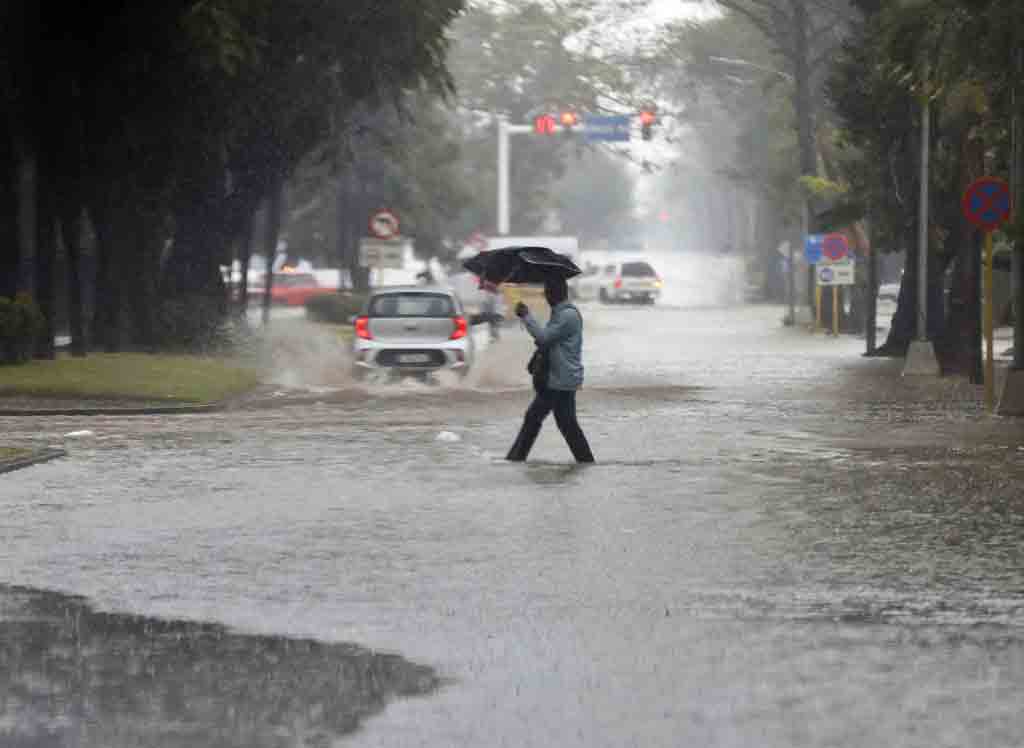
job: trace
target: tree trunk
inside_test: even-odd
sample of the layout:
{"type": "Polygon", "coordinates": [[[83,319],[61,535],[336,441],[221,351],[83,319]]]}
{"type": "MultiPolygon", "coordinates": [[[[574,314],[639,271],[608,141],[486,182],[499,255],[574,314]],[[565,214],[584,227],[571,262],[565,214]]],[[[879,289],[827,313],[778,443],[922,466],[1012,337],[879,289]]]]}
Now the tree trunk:
{"type": "Polygon", "coordinates": [[[56,354],[54,341],[56,302],[55,270],[57,253],[56,240],[55,170],[52,157],[45,150],[44,143],[44,151],[39,154],[36,163],[35,197],[36,215],[35,278],[35,299],[43,315],[44,323],[36,342],[35,357],[41,359],[54,359],[56,354]]]}
{"type": "MultiPolygon", "coordinates": [[[[812,95],[810,58],[811,52],[811,41],[809,37],[810,20],[807,6],[804,0],[792,0],[793,16],[793,50],[795,97],[794,105],[797,121],[798,146],[801,176],[817,176],[817,154],[815,142],[814,103],[812,95]]],[[[815,296],[814,288],[815,282],[813,267],[809,267],[807,275],[808,295],[812,308],[815,296]]],[[[811,198],[804,198],[804,204],[809,225],[813,220],[814,211],[811,198]]]]}
{"type": "Polygon", "coordinates": [[[267,268],[264,286],[264,293],[262,313],[262,323],[265,328],[269,324],[273,285],[273,266],[277,250],[284,207],[284,180],[277,176],[271,186],[268,200],[266,230],[264,240],[264,248],[267,260],[267,268]]]}
{"type": "MultiPolygon", "coordinates": [[[[981,325],[981,287],[980,243],[973,228],[957,211],[955,215],[954,237],[957,249],[954,261],[953,283],[950,292],[950,306],[944,334],[936,342],[936,349],[944,369],[951,372],[975,376],[981,348],[980,338],[977,333],[981,325]]],[[[957,168],[959,173],[959,189],[961,193],[978,177],[983,175],[985,170],[985,145],[972,128],[964,128],[959,137],[959,148],[957,168]]]]}
{"type": "Polygon", "coordinates": [[[70,205],[66,204],[61,206],[63,215],[60,223],[61,235],[66,252],[68,265],[69,319],[71,338],[71,349],[73,357],[85,357],[88,349],[84,321],[81,268],[81,248],[82,210],[80,205],[70,205]]]}
{"type": "Polygon", "coordinates": [[[155,349],[158,344],[156,333],[156,313],[159,301],[157,280],[160,272],[158,238],[153,235],[153,227],[158,224],[153,213],[134,205],[126,206],[122,220],[129,224],[125,233],[126,238],[130,238],[123,266],[127,272],[125,280],[126,301],[131,312],[132,342],[146,349],[155,349]]]}
{"type": "Polygon", "coordinates": [[[245,222],[241,239],[240,256],[240,275],[238,291],[238,315],[243,324],[247,323],[249,289],[248,284],[248,276],[251,263],[255,215],[251,214],[245,222]]]}
{"type": "Polygon", "coordinates": [[[93,338],[106,351],[111,353],[120,351],[122,345],[121,324],[121,275],[117,268],[117,253],[111,215],[102,197],[90,201],[89,210],[96,233],[97,245],[97,262],[95,304],[93,324],[93,338]]]}
{"type": "Polygon", "coordinates": [[[337,212],[339,224],[338,235],[338,253],[341,266],[348,269],[353,289],[359,291],[369,290],[369,269],[361,266],[359,260],[359,241],[362,236],[362,230],[357,217],[364,208],[355,168],[351,166],[339,176],[338,199],[339,203],[337,212]]]}
{"type": "Polygon", "coordinates": [[[0,247],[0,297],[13,298],[19,290],[22,252],[20,239],[19,194],[19,161],[12,135],[6,127],[0,130],[0,233],[5,239],[0,247]]]}

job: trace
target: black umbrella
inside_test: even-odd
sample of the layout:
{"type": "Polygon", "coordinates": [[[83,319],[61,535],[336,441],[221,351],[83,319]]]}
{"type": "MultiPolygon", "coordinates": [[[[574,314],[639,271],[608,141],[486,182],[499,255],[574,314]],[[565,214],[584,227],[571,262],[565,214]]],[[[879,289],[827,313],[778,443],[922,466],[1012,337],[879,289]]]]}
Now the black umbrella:
{"type": "Polygon", "coordinates": [[[536,246],[511,247],[482,252],[464,262],[463,266],[483,280],[499,285],[503,283],[544,284],[551,277],[571,278],[582,272],[569,257],[555,252],[549,248],[536,246]]]}

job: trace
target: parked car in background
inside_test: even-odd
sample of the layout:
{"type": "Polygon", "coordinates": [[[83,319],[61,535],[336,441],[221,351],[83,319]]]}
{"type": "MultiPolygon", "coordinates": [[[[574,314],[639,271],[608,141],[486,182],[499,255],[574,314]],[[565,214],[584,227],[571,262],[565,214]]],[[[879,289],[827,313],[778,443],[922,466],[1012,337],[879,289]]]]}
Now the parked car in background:
{"type": "Polygon", "coordinates": [[[641,260],[608,263],[599,267],[589,265],[573,284],[573,291],[576,298],[583,300],[598,300],[605,303],[630,302],[653,304],[661,294],[663,286],[661,278],[648,262],[641,260]]]}
{"type": "MultiPolygon", "coordinates": [[[[273,285],[271,289],[271,303],[276,305],[293,306],[303,306],[311,297],[327,294],[337,293],[337,289],[320,285],[312,273],[290,272],[275,272],[273,276],[273,285]]],[[[261,304],[265,293],[265,286],[266,274],[262,274],[260,285],[249,288],[249,303],[261,304]]]]}
{"type": "Polygon", "coordinates": [[[398,376],[413,375],[421,376],[442,370],[450,370],[465,377],[472,365],[474,350],[469,320],[457,295],[450,289],[421,286],[380,288],[371,294],[362,313],[354,319],[355,338],[353,345],[355,378],[364,379],[375,372],[398,376]]]}

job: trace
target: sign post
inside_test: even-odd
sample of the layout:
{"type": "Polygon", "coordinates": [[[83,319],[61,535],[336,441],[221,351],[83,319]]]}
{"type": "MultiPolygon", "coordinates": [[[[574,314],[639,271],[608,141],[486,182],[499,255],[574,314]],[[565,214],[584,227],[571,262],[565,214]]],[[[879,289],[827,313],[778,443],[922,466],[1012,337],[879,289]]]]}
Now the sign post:
{"type": "Polygon", "coordinates": [[[808,263],[815,265],[815,275],[817,280],[815,292],[816,312],[816,330],[822,328],[823,302],[822,286],[832,286],[832,333],[838,337],[839,331],[839,286],[854,284],[854,264],[849,255],[849,243],[844,234],[833,233],[825,235],[809,235],[805,242],[805,253],[808,263]]]}
{"type": "Polygon", "coordinates": [[[398,218],[392,210],[385,209],[377,211],[370,216],[368,228],[370,232],[375,238],[383,240],[395,239],[399,234],[399,223],[398,218]]]}
{"type": "MultiPolygon", "coordinates": [[[[804,248],[806,262],[812,267],[815,267],[822,262],[823,254],[823,250],[824,236],[812,234],[806,236],[804,248]]],[[[820,280],[815,285],[815,320],[814,331],[821,329],[822,317],[822,298],[821,285],[820,280]]]]}
{"type": "Polygon", "coordinates": [[[973,182],[963,196],[962,205],[965,218],[984,233],[983,278],[983,296],[984,300],[983,319],[984,335],[986,351],[984,384],[986,406],[990,412],[994,410],[995,404],[993,318],[993,246],[992,233],[1009,219],[1011,210],[1011,196],[1008,184],[1003,180],[992,177],[984,177],[973,182]]]}
{"type": "Polygon", "coordinates": [[[361,239],[359,245],[359,263],[361,267],[376,269],[403,269],[407,242],[401,237],[399,220],[396,214],[388,209],[380,209],[371,214],[368,221],[368,229],[372,237],[361,239]]]}

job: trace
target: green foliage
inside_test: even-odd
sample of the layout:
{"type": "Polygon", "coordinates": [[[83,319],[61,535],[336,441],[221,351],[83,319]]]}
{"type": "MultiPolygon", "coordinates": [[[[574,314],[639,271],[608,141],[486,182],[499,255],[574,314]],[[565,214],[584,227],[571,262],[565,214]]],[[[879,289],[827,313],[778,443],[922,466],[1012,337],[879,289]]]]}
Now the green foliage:
{"type": "Polygon", "coordinates": [[[590,239],[611,237],[629,221],[634,209],[634,185],[625,163],[604,151],[595,149],[586,151],[570,162],[564,176],[553,187],[554,199],[559,209],[565,233],[580,237],[585,246],[590,239]]]}
{"type": "Polygon", "coordinates": [[[0,363],[16,364],[23,363],[31,358],[36,339],[44,327],[44,319],[38,306],[28,294],[20,293],[13,299],[0,296],[0,363]]]}
{"type": "Polygon", "coordinates": [[[849,186],[823,177],[807,176],[799,177],[799,182],[802,188],[808,196],[819,198],[825,200],[835,200],[843,197],[849,193],[849,186]]]}
{"type": "MultiPolygon", "coordinates": [[[[465,236],[475,230],[492,231],[495,224],[496,154],[495,115],[506,116],[511,123],[529,123],[534,115],[572,110],[582,114],[639,109],[638,82],[629,75],[631,61],[610,54],[591,33],[595,20],[607,12],[598,0],[572,0],[555,4],[533,0],[521,3],[487,3],[477,0],[454,26],[450,64],[456,87],[463,142],[461,148],[474,198],[461,212],[458,235],[465,236]]],[[[556,197],[555,184],[568,173],[576,147],[575,138],[516,136],[511,141],[510,201],[512,233],[528,234],[539,230],[556,197]]]]}
{"type": "Polygon", "coordinates": [[[34,360],[24,366],[0,368],[0,395],[63,398],[135,400],[153,403],[181,402],[194,403],[216,402],[248,391],[259,383],[260,372],[233,359],[187,355],[129,353],[117,354],[98,354],[83,358],[59,356],[56,360],[34,360]]]}
{"type": "Polygon", "coordinates": [[[188,300],[168,299],[162,302],[156,315],[157,344],[162,348],[169,350],[180,350],[197,353],[222,352],[231,349],[232,339],[231,328],[225,318],[224,302],[218,298],[196,296],[188,300]]]}
{"type": "Polygon", "coordinates": [[[310,298],[305,305],[307,318],[315,322],[348,325],[351,317],[360,314],[363,310],[367,302],[367,294],[363,293],[345,293],[315,296],[310,298]]]}
{"type": "MultiPolygon", "coordinates": [[[[451,93],[451,80],[446,67],[447,29],[461,11],[465,0],[332,0],[172,0],[162,3],[120,3],[69,7],[26,0],[11,0],[0,7],[0,103],[5,113],[4,137],[22,141],[62,204],[53,207],[58,215],[89,215],[100,239],[97,252],[108,265],[133,268],[123,276],[146,279],[123,289],[100,288],[101,295],[125,299],[124,313],[141,318],[158,306],[157,289],[172,302],[215,291],[218,268],[273,185],[289,175],[309,154],[327,145],[336,148],[354,110],[422,87],[435,95],[451,93]]],[[[160,313],[188,338],[206,338],[205,321],[181,322],[192,312],[168,307],[160,313]]],[[[149,329],[142,319],[125,319],[111,329],[149,329]]],[[[120,284],[124,281],[113,273],[100,283],[120,284]]]]}

